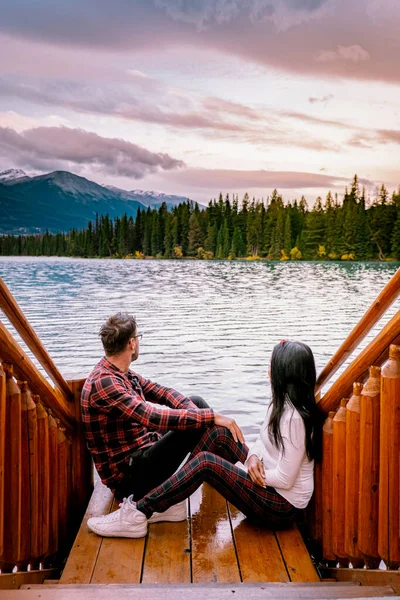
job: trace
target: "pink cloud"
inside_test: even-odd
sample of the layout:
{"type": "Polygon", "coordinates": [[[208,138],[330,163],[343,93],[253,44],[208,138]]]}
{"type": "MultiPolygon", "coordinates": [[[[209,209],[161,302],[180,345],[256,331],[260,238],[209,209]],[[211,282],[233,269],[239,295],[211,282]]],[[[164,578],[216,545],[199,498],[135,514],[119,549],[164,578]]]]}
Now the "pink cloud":
{"type": "MultiPolygon", "coordinates": [[[[77,112],[104,115],[127,120],[154,124],[175,129],[195,130],[208,139],[228,139],[240,142],[293,146],[315,150],[339,151],[339,147],[326,139],[319,139],[308,132],[306,136],[285,122],[288,117],[301,121],[319,124],[329,122],[299,113],[256,109],[244,104],[215,97],[201,97],[197,94],[169,88],[159,81],[151,80],[152,89],[147,89],[147,95],[143,95],[142,90],[133,84],[129,85],[97,86],[93,84],[76,81],[43,80],[0,77],[0,93],[4,96],[15,97],[47,106],[66,108],[77,112]]],[[[147,79],[138,75],[140,82],[147,79]]]]}
{"type": "Polygon", "coordinates": [[[319,62],[346,61],[357,63],[361,61],[365,61],[370,59],[369,53],[363,48],[356,44],[355,45],[345,46],[339,45],[336,50],[322,50],[317,54],[316,59],[319,62]]]}
{"type": "Polygon", "coordinates": [[[255,171],[245,170],[207,169],[198,169],[188,168],[175,173],[172,178],[175,182],[196,188],[209,188],[228,190],[235,190],[253,188],[262,188],[303,189],[327,187],[336,187],[348,181],[345,178],[313,173],[286,171],[277,171],[257,170],[255,171]]]}

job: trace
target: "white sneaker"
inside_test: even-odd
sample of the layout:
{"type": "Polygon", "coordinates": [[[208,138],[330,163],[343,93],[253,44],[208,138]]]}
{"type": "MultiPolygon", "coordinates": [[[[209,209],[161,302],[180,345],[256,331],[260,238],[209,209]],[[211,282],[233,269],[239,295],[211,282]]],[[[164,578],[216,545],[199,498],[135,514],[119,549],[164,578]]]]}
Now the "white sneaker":
{"type": "Polygon", "coordinates": [[[138,538],[143,537],[147,534],[148,524],[146,516],[136,508],[132,495],[122,501],[119,510],[110,513],[104,516],[89,518],[87,524],[90,530],[101,536],[108,537],[115,537],[138,538]]]}
{"type": "Polygon", "coordinates": [[[148,520],[149,524],[166,521],[171,522],[177,522],[184,521],[187,517],[186,499],[170,507],[164,512],[154,512],[152,516],[148,520]]]}

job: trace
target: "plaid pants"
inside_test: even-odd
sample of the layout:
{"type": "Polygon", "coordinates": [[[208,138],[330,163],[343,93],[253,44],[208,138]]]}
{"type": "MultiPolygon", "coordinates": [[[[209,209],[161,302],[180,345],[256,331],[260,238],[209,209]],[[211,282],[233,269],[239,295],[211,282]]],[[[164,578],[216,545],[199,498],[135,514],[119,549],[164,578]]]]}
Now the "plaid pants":
{"type": "Polygon", "coordinates": [[[155,512],[162,512],[171,506],[189,497],[203,482],[207,482],[225,498],[247,516],[256,520],[273,529],[289,527],[299,511],[271,487],[264,488],[252,482],[250,477],[245,471],[234,464],[239,461],[243,463],[247,456],[248,450],[247,446],[235,442],[227,428],[214,426],[206,432],[192,453],[189,461],[177,472],[160,485],[152,490],[137,502],[137,508],[149,518],[155,512]]]}

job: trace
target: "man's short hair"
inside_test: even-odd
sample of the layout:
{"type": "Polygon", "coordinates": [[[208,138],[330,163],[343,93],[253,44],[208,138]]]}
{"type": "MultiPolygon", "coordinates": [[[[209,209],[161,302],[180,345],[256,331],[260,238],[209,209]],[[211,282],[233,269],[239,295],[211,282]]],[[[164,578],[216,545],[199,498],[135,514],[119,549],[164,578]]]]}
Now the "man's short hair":
{"type": "Polygon", "coordinates": [[[137,327],[135,317],[125,312],[120,312],[108,318],[107,320],[102,326],[99,333],[104,349],[106,355],[111,356],[122,352],[126,347],[130,339],[136,335],[137,327]]]}

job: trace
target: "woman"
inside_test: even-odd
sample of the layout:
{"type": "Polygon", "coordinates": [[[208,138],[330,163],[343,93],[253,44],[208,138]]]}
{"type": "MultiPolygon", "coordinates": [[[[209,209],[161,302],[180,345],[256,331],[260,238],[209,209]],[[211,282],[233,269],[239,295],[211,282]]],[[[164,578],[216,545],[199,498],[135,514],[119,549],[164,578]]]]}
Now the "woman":
{"type": "Polygon", "coordinates": [[[313,492],[314,460],[319,460],[321,447],[322,420],[314,398],[316,375],[313,353],[307,345],[297,342],[283,341],[274,347],[271,359],[270,372],[272,392],[272,402],[268,408],[266,418],[255,446],[248,454],[246,462],[248,472],[235,465],[236,462],[244,462],[248,451],[245,445],[235,443],[229,431],[224,435],[215,427],[211,428],[202,445],[193,451],[189,461],[178,471],[163,483],[135,502],[132,495],[120,505],[120,510],[103,517],[90,518],[87,525],[94,532],[104,536],[139,537],[146,535],[148,522],[163,521],[163,512],[177,505],[177,520],[181,520],[179,507],[203,482],[207,482],[247,516],[255,519],[273,529],[289,527],[299,511],[307,506],[313,492]],[[214,451],[218,443],[218,456],[214,451]]]}

